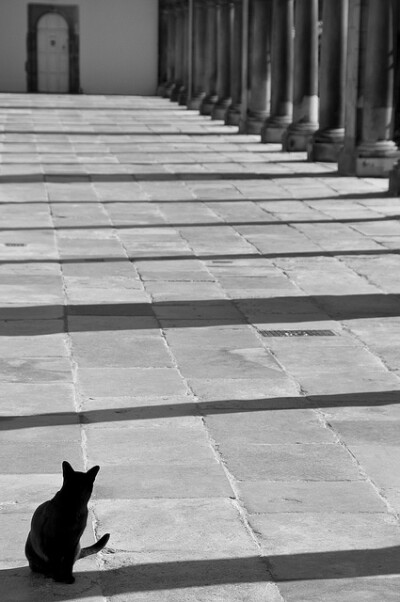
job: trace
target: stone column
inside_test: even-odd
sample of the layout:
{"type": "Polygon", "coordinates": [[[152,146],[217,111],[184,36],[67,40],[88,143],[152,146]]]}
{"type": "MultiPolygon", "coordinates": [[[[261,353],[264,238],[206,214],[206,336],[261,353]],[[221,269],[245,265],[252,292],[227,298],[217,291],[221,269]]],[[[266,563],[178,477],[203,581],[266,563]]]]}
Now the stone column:
{"type": "Polygon", "coordinates": [[[192,96],[188,106],[189,109],[195,109],[199,110],[202,102],[206,94],[205,89],[205,80],[206,74],[204,57],[207,43],[206,32],[207,9],[204,0],[195,0],[194,6],[193,23],[194,27],[193,52],[193,79],[192,96]]]}
{"type": "Polygon", "coordinates": [[[163,96],[170,97],[175,81],[175,34],[176,28],[174,4],[174,0],[166,0],[165,9],[167,12],[166,18],[167,26],[167,56],[166,60],[167,66],[167,82],[164,88],[164,92],[163,96]]]}
{"type": "Polygon", "coordinates": [[[292,121],[293,109],[293,85],[294,51],[294,0],[273,0],[273,15],[271,61],[272,82],[271,87],[271,114],[264,124],[261,134],[261,142],[281,142],[283,134],[292,121]]]}
{"type": "Polygon", "coordinates": [[[216,88],[218,100],[214,107],[211,115],[213,119],[225,119],[228,109],[231,103],[230,92],[230,4],[229,0],[220,0],[217,9],[217,79],[216,88]]]}
{"type": "Polygon", "coordinates": [[[393,5],[391,0],[369,0],[368,5],[367,30],[367,39],[363,64],[363,80],[364,100],[362,113],[361,138],[357,148],[357,175],[374,176],[387,176],[394,164],[395,158],[399,156],[397,147],[393,139],[394,95],[394,57],[393,30],[393,5]]]}
{"type": "Polygon", "coordinates": [[[159,11],[159,59],[158,82],[157,95],[164,96],[168,79],[168,66],[167,62],[168,50],[168,12],[165,0],[161,0],[159,11]]]}
{"type": "Polygon", "coordinates": [[[189,65],[189,7],[188,0],[184,0],[182,3],[182,52],[182,84],[180,88],[177,100],[179,105],[186,105],[188,94],[189,65]]]}
{"type": "Polygon", "coordinates": [[[271,78],[271,58],[270,54],[271,48],[272,10],[272,0],[252,0],[250,6],[249,59],[249,97],[247,113],[245,123],[241,122],[239,128],[241,133],[256,134],[260,134],[265,120],[270,112],[271,78]]]}
{"type": "Polygon", "coordinates": [[[235,0],[230,2],[230,89],[231,103],[224,122],[228,125],[239,125],[241,114],[242,88],[242,40],[243,8],[241,0],[235,0]]]}
{"type": "Polygon", "coordinates": [[[295,9],[295,48],[294,71],[294,92],[293,121],[283,135],[283,150],[288,151],[307,151],[307,144],[311,136],[318,128],[318,107],[319,103],[318,94],[318,0],[296,0],[295,9]]]}
{"type": "Polygon", "coordinates": [[[321,52],[320,83],[320,99],[319,122],[320,129],[314,133],[308,148],[308,159],[314,161],[327,161],[337,162],[339,155],[344,143],[344,106],[346,67],[348,19],[348,0],[324,0],[322,18],[323,24],[321,52]]]}
{"type": "Polygon", "coordinates": [[[177,0],[174,7],[175,17],[175,43],[174,47],[175,61],[175,72],[174,85],[172,89],[170,97],[171,101],[178,101],[179,97],[179,94],[183,84],[184,53],[184,14],[183,3],[179,0],[177,0]]]}
{"type": "Polygon", "coordinates": [[[215,0],[206,0],[207,10],[206,42],[206,46],[204,59],[206,64],[206,75],[205,79],[206,85],[206,95],[203,100],[200,107],[200,113],[204,115],[211,115],[214,107],[218,100],[216,89],[217,79],[217,67],[216,63],[217,49],[217,41],[216,18],[217,8],[215,0]]]}

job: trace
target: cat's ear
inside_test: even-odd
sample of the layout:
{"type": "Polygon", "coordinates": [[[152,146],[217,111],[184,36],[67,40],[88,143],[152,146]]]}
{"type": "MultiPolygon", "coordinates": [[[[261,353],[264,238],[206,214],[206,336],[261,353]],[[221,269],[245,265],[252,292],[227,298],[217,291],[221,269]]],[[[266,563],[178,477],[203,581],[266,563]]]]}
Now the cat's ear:
{"type": "Polygon", "coordinates": [[[64,478],[68,478],[70,476],[75,472],[71,465],[67,461],[63,461],[62,466],[63,472],[63,476],[64,478]]]}
{"type": "Polygon", "coordinates": [[[97,466],[92,467],[87,473],[87,474],[93,483],[100,469],[100,466],[97,465],[97,466]]]}

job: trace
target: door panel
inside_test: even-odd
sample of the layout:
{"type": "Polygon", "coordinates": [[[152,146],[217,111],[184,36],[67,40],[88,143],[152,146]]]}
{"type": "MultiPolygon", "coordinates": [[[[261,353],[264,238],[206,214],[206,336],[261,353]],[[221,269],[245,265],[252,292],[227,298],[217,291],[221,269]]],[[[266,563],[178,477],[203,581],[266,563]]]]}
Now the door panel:
{"type": "Polygon", "coordinates": [[[68,25],[65,19],[59,13],[47,13],[40,18],[37,28],[38,70],[38,91],[48,93],[65,93],[69,92],[69,36],[68,25]]]}

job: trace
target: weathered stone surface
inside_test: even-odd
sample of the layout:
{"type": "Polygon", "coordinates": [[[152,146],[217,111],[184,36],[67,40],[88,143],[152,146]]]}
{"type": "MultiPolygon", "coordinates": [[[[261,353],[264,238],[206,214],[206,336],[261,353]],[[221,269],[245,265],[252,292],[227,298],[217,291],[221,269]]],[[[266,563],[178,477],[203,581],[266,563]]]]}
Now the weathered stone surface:
{"type": "Polygon", "coordinates": [[[273,378],[257,379],[256,378],[250,379],[239,378],[231,379],[189,379],[189,386],[198,397],[205,401],[258,399],[268,397],[285,397],[298,395],[299,390],[295,382],[282,372],[273,372],[273,378]]]}
{"type": "Polygon", "coordinates": [[[351,558],[354,554],[349,554],[350,577],[337,579],[335,576],[330,580],[316,579],[312,581],[308,580],[295,580],[291,583],[283,583],[279,584],[279,588],[286,602],[318,602],[322,599],[326,602],[337,602],[338,598],[342,602],[374,602],[377,600],[384,600],[388,602],[396,602],[400,583],[400,579],[395,576],[370,577],[362,578],[358,577],[357,572],[351,570],[352,563],[351,558]]]}
{"type": "Polygon", "coordinates": [[[195,428],[179,428],[173,429],[155,428],[151,427],[138,429],[119,428],[93,429],[87,431],[88,457],[90,462],[105,465],[150,464],[160,465],[164,464],[205,465],[215,463],[215,458],[204,431],[201,427],[195,428]]]}
{"type": "Polygon", "coordinates": [[[162,552],[208,554],[210,550],[220,553],[222,558],[228,557],[257,555],[257,548],[242,522],[236,508],[230,500],[218,499],[184,500],[140,500],[96,501],[95,508],[99,530],[114,533],[109,547],[128,552],[162,552]]]}
{"type": "Polygon", "coordinates": [[[337,513],[384,513],[387,509],[385,502],[377,496],[374,488],[368,483],[360,481],[311,481],[289,482],[259,480],[255,481],[245,481],[238,483],[239,496],[247,510],[250,514],[266,513],[265,514],[290,512],[295,513],[324,513],[328,512],[337,513]]]}
{"type": "Polygon", "coordinates": [[[152,369],[140,368],[113,368],[81,368],[79,371],[79,378],[83,391],[86,395],[95,397],[145,395],[144,396],[185,394],[185,387],[175,369],[163,368],[152,369]]]}
{"type": "Polygon", "coordinates": [[[253,445],[249,442],[246,444],[236,445],[232,443],[220,444],[219,449],[229,468],[239,480],[265,479],[286,481],[291,480],[312,480],[316,481],[325,480],[329,481],[344,480],[358,480],[360,476],[356,464],[352,461],[351,456],[338,445],[330,444],[267,445],[253,445]]]}
{"type": "Polygon", "coordinates": [[[334,438],[332,432],[323,426],[319,420],[317,414],[310,410],[293,410],[291,412],[275,410],[265,411],[251,411],[247,413],[238,412],[232,413],[223,413],[206,417],[206,424],[215,440],[224,444],[242,444],[248,442],[252,444],[315,443],[334,443],[334,438]]]}
{"type": "Polygon", "coordinates": [[[386,445],[355,445],[350,447],[351,452],[353,453],[363,469],[377,486],[384,489],[392,487],[396,488],[400,486],[400,475],[397,467],[400,461],[400,449],[398,446],[386,445]]]}
{"type": "Polygon", "coordinates": [[[165,344],[159,335],[148,333],[142,337],[134,331],[118,331],[114,332],[106,331],[97,333],[91,332],[75,333],[71,336],[72,342],[72,351],[75,359],[81,367],[142,367],[148,368],[171,367],[172,361],[165,344]]]}
{"type": "Polygon", "coordinates": [[[40,383],[47,383],[63,381],[70,382],[72,378],[70,363],[64,358],[26,358],[19,359],[18,357],[9,359],[0,359],[0,382],[40,383]]]}
{"type": "MultiPolygon", "coordinates": [[[[318,552],[336,552],[352,550],[361,550],[394,546],[398,547],[400,542],[400,531],[396,519],[388,514],[362,513],[289,513],[265,515],[252,515],[249,520],[252,527],[258,535],[264,553],[268,556],[270,565],[277,567],[273,570],[274,574],[285,573],[284,559],[278,555],[291,555],[307,553],[312,560],[318,552]]],[[[323,578],[323,572],[319,577],[323,578]]]]}
{"type": "Polygon", "coordinates": [[[62,446],[58,441],[43,442],[39,441],[31,441],[23,443],[20,442],[0,442],[0,474],[48,474],[60,472],[62,461],[67,460],[78,470],[82,470],[83,465],[81,441],[74,441],[62,442],[62,446]]]}
{"type": "Polygon", "coordinates": [[[35,414],[60,413],[69,413],[75,411],[75,391],[72,383],[1,383],[0,388],[0,415],[9,418],[16,416],[26,416],[30,417],[35,414]]]}
{"type": "Polygon", "coordinates": [[[273,379],[276,373],[280,374],[282,371],[280,367],[272,356],[266,349],[259,347],[228,349],[221,349],[215,350],[211,349],[191,348],[185,347],[182,349],[176,348],[174,353],[183,375],[188,378],[192,378],[223,379],[258,378],[273,379]]]}
{"type": "Polygon", "coordinates": [[[2,493],[2,503],[7,504],[16,504],[21,505],[34,504],[38,505],[47,499],[50,499],[60,488],[62,484],[61,467],[58,474],[0,474],[0,485],[2,493]]]}
{"type": "Polygon", "coordinates": [[[174,464],[165,462],[161,465],[132,463],[128,465],[103,466],[97,481],[95,496],[100,499],[131,499],[174,498],[178,499],[185,498],[202,498],[235,497],[220,464],[210,461],[201,465],[192,464],[174,464]]]}
{"type": "Polygon", "coordinates": [[[372,420],[349,420],[331,421],[330,423],[340,437],[344,439],[348,445],[373,445],[400,446],[400,420],[387,420],[381,419],[376,422],[372,420]]]}

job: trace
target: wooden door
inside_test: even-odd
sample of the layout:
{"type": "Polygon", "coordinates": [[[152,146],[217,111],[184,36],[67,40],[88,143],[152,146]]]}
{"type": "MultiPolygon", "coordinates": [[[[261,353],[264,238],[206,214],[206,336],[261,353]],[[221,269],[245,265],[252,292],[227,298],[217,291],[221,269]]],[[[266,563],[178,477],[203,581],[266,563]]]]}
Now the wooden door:
{"type": "Polygon", "coordinates": [[[69,36],[68,25],[63,16],[57,13],[47,13],[40,18],[38,23],[37,30],[38,92],[49,93],[69,93],[69,36]]]}

